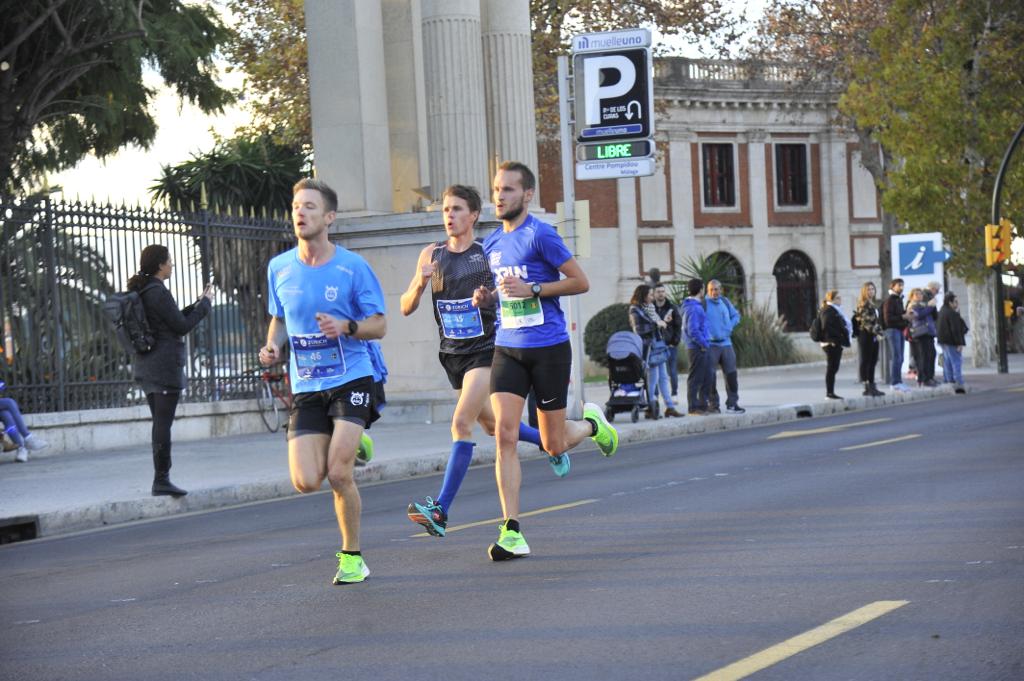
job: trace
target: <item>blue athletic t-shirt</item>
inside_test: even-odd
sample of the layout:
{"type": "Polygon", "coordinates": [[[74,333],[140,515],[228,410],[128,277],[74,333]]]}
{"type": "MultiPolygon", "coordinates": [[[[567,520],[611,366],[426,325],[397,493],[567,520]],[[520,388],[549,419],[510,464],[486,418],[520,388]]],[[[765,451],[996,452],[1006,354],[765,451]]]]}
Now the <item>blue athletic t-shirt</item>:
{"type": "MultiPolygon", "coordinates": [[[[499,227],[484,240],[484,248],[496,285],[504,276],[517,276],[525,282],[540,283],[559,281],[561,276],[558,269],[571,258],[572,254],[554,228],[530,215],[523,224],[508,233],[499,227]]],[[[558,344],[570,340],[558,297],[528,298],[505,298],[499,291],[498,322],[495,345],[519,348],[544,347],[558,344]]]]}
{"type": "Polygon", "coordinates": [[[310,266],[299,260],[297,247],[273,258],[268,265],[268,310],[271,315],[285,320],[290,347],[290,376],[292,391],[296,393],[313,392],[337,387],[355,379],[373,375],[373,366],[365,342],[344,335],[332,340],[321,334],[315,315],[321,311],[337,318],[362,320],[372,315],[385,313],[384,297],[379,282],[367,262],[360,256],[336,244],[334,258],[320,266],[310,266]]]}

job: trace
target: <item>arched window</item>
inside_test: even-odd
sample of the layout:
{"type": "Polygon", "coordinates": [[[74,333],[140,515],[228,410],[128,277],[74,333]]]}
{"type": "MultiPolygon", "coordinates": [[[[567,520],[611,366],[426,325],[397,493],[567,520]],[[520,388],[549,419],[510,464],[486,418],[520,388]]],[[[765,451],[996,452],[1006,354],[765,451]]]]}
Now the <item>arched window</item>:
{"type": "Polygon", "coordinates": [[[715,268],[719,273],[716,277],[721,281],[724,290],[723,294],[735,303],[746,298],[745,273],[742,266],[737,258],[727,252],[720,251],[712,254],[708,260],[715,262],[715,268]]]}
{"type": "Polygon", "coordinates": [[[800,251],[791,250],[782,254],[776,262],[773,271],[777,287],[778,315],[784,320],[786,332],[808,331],[817,309],[817,292],[815,268],[809,257],[800,251]]]}

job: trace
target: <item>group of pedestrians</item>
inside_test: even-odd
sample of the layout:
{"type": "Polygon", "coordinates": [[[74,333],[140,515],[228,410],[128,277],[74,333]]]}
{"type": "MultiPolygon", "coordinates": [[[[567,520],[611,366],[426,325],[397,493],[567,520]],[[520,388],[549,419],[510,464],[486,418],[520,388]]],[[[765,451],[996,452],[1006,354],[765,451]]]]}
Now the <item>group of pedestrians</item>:
{"type": "Polygon", "coordinates": [[[726,383],[726,413],[741,414],[746,410],[739,406],[737,358],[732,343],[732,333],[742,317],[734,304],[724,295],[721,282],[713,278],[705,285],[696,277],[687,282],[687,297],[677,306],[667,299],[667,292],[663,283],[638,285],[630,299],[629,318],[631,329],[642,338],[648,370],[646,383],[648,403],[647,418],[658,419],[657,398],[659,393],[666,406],[664,413],[666,417],[683,417],[676,407],[678,383],[678,345],[684,341],[688,357],[687,390],[687,416],[701,416],[721,412],[716,375],[720,367],[726,383]]]}
{"type": "Polygon", "coordinates": [[[887,297],[880,305],[876,302],[877,289],[872,281],[862,285],[854,313],[849,318],[842,308],[840,294],[835,290],[827,291],[812,330],[812,337],[818,341],[826,355],[826,396],[830,399],[843,399],[835,391],[835,379],[844,349],[851,346],[850,338],[856,338],[859,358],[858,373],[864,396],[883,396],[875,382],[875,371],[880,355],[881,343],[885,342],[889,349],[892,364],[888,367],[889,385],[894,392],[906,392],[910,389],[903,380],[903,370],[905,342],[910,344],[918,387],[935,387],[936,340],[942,349],[943,381],[954,385],[957,393],[965,393],[962,372],[962,352],[968,327],[960,315],[957,296],[951,292],[945,295],[942,309],[938,310],[938,292],[942,289],[936,281],[925,287],[910,290],[908,303],[904,306],[904,280],[896,277],[891,282],[887,297]]]}

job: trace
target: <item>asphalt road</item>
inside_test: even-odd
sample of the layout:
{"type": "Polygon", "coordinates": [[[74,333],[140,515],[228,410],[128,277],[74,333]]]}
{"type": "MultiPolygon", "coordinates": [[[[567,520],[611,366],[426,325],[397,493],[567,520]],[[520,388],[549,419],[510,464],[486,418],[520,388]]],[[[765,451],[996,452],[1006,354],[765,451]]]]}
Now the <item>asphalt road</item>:
{"type": "Polygon", "coordinates": [[[955,680],[1024,679],[1024,387],[996,390],[829,418],[627,446],[609,461],[592,452],[576,455],[570,477],[556,480],[543,460],[525,464],[523,508],[537,513],[521,519],[533,556],[505,563],[490,563],[485,549],[496,537],[499,510],[491,468],[472,469],[452,510],[448,538],[420,537],[403,512],[411,498],[438,492],[439,476],[363,487],[363,550],[373,575],[362,585],[331,587],[338,540],[329,494],[319,494],[0,547],[0,679],[560,679],[674,679],[955,680]]]}

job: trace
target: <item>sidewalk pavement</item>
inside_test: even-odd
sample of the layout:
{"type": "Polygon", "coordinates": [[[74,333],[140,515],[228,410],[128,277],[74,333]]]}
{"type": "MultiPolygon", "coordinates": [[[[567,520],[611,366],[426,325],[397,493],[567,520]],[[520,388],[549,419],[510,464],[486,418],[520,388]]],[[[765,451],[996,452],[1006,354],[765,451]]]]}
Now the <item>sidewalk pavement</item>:
{"type": "MultiPolygon", "coordinates": [[[[150,451],[138,447],[48,456],[46,450],[32,453],[29,463],[13,464],[13,452],[6,453],[0,461],[0,542],[22,538],[51,536],[133,521],[295,495],[288,472],[284,432],[218,438],[174,443],[172,480],[190,493],[181,499],[151,496],[152,464],[150,451]]],[[[748,411],[741,415],[689,416],[631,423],[628,412],[617,414],[614,422],[622,444],[781,422],[944,396],[954,393],[951,385],[899,394],[880,384],[886,396],[877,398],[861,397],[862,388],[856,381],[856,359],[846,357],[835,383],[843,401],[827,400],[824,395],[824,362],[741,370],[739,377],[740,405],[748,411]]],[[[355,469],[359,483],[403,478],[443,471],[450,451],[450,423],[388,423],[387,408],[370,432],[375,442],[375,459],[367,466],[355,469]]],[[[474,464],[494,462],[496,444],[476,426],[474,464]]],[[[586,400],[603,406],[608,397],[608,385],[589,383],[584,386],[586,400]]],[[[1020,376],[1024,369],[1024,355],[1010,355],[1010,374],[1020,376]]],[[[973,379],[997,373],[993,368],[965,371],[969,390],[973,379]]],[[[524,460],[545,456],[532,445],[519,447],[524,460]]],[[[680,377],[680,411],[685,411],[685,374],[680,377]]],[[[587,439],[573,453],[597,449],[587,439]]],[[[424,482],[423,495],[433,492],[437,482],[424,482]]],[[[719,376],[719,390],[724,401],[723,381],[719,376]]]]}

